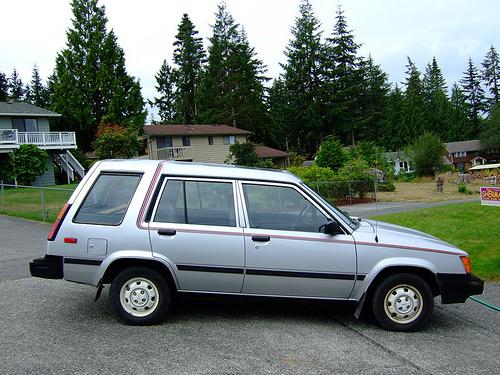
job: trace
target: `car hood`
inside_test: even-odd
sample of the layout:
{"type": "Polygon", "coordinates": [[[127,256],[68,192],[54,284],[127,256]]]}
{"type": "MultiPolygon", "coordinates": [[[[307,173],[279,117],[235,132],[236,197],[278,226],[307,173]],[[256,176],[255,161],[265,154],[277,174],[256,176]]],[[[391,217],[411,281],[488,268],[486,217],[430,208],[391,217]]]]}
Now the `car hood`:
{"type": "Polygon", "coordinates": [[[365,241],[372,238],[375,243],[375,233],[377,236],[379,245],[387,244],[391,246],[400,246],[403,248],[420,248],[434,250],[450,251],[454,253],[467,255],[468,254],[455,246],[444,241],[429,234],[416,230],[401,226],[380,221],[361,219],[359,228],[352,233],[356,241],[365,241]]]}

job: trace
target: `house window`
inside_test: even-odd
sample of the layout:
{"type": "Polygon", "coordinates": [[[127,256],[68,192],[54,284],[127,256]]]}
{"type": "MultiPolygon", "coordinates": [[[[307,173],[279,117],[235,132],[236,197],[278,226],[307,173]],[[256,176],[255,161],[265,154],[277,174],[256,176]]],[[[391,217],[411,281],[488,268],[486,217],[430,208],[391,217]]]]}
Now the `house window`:
{"type": "Polygon", "coordinates": [[[208,136],[208,143],[209,145],[213,145],[214,143],[214,141],[213,136],[208,136]]]}
{"type": "Polygon", "coordinates": [[[37,132],[38,130],[38,126],[37,119],[22,119],[14,118],[16,119],[12,119],[12,129],[16,129],[20,132],[37,132]]]}
{"type": "Polygon", "coordinates": [[[236,141],[236,137],[233,135],[229,135],[231,136],[224,136],[223,139],[224,145],[231,145],[235,143],[236,141]]]}
{"type": "Polygon", "coordinates": [[[173,147],[172,137],[163,137],[161,138],[157,138],[156,140],[157,144],[157,148],[160,149],[160,148],[173,147]]]}
{"type": "Polygon", "coordinates": [[[183,136],[182,139],[183,146],[190,146],[190,137],[188,136],[183,136]]]}

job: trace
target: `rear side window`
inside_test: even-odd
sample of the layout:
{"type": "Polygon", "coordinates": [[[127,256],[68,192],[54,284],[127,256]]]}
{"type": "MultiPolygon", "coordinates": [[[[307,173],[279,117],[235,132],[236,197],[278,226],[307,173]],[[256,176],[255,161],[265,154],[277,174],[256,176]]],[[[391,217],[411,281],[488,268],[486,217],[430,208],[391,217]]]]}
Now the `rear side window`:
{"type": "Polygon", "coordinates": [[[89,224],[111,225],[116,226],[122,222],[131,200],[135,192],[141,177],[141,174],[129,174],[125,175],[113,174],[101,174],[96,181],[80,207],[73,221],[76,223],[89,224]]]}
{"type": "Polygon", "coordinates": [[[168,180],[166,184],[157,209],[154,221],[159,222],[189,224],[224,226],[236,226],[233,186],[231,182],[184,181],[178,180],[168,180]]]}

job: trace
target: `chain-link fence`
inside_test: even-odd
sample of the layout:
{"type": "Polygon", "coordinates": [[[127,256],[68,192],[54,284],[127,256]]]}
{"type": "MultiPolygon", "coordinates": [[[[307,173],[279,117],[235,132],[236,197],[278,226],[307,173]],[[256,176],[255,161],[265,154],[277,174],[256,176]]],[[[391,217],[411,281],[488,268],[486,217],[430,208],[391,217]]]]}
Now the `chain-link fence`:
{"type": "Polygon", "coordinates": [[[376,192],[377,190],[376,181],[364,180],[356,181],[350,180],[348,181],[328,181],[307,183],[308,186],[317,192],[330,202],[336,205],[349,205],[374,201],[376,201],[376,192]]]}
{"type": "Polygon", "coordinates": [[[3,214],[20,217],[33,220],[40,220],[49,222],[53,222],[56,218],[59,212],[71,195],[74,189],[28,186],[5,184],[0,181],[0,213],[3,214]]]}
{"type": "MultiPolygon", "coordinates": [[[[59,212],[71,195],[74,189],[47,187],[40,187],[5,184],[0,181],[0,213],[3,214],[20,217],[33,220],[40,220],[48,222],[53,222],[56,218],[59,212]]],[[[307,183],[310,187],[332,203],[336,205],[348,205],[373,201],[376,201],[376,182],[372,181],[329,181],[327,182],[315,182],[307,183]]]]}

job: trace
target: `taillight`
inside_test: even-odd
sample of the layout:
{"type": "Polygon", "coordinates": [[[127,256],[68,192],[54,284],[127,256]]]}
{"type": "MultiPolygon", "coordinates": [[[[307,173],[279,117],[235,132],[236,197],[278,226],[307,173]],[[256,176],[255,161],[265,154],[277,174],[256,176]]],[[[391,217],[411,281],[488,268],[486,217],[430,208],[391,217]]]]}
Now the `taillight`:
{"type": "Polygon", "coordinates": [[[48,235],[47,240],[50,241],[54,241],[56,237],[58,231],[67,213],[67,212],[71,206],[70,204],[65,204],[61,210],[52,227],[48,235]]]}
{"type": "Polygon", "coordinates": [[[470,273],[472,272],[472,268],[471,264],[470,259],[468,256],[460,256],[460,260],[461,260],[463,266],[466,273],[470,273]]]}

